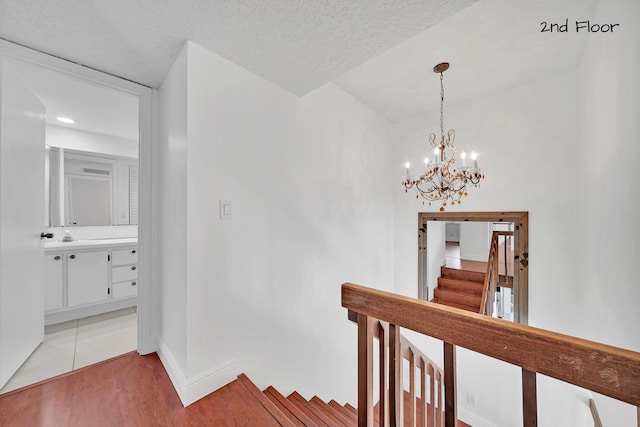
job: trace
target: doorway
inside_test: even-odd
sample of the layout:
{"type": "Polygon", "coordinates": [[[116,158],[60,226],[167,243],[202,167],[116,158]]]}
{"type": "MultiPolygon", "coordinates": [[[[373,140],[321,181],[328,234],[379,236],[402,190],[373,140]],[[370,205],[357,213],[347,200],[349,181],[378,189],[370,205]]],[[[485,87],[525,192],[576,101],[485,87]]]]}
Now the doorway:
{"type": "MultiPolygon", "coordinates": [[[[126,166],[127,173],[114,174],[106,187],[109,193],[115,193],[120,184],[116,181],[116,174],[122,182],[124,175],[133,176],[137,181],[134,195],[129,185],[120,197],[111,199],[109,217],[111,221],[109,226],[70,227],[72,224],[49,222],[45,231],[52,231],[56,240],[61,240],[65,230],[70,230],[76,241],[87,240],[135,238],[137,242],[136,286],[138,295],[136,303],[125,307],[120,307],[123,298],[107,310],[97,314],[91,309],[92,304],[78,305],[78,311],[86,310],[87,315],[78,319],[68,320],[56,310],[51,311],[55,316],[47,320],[47,331],[52,335],[63,335],[68,343],[81,337],[90,338],[92,332],[109,329],[113,332],[119,328],[133,330],[133,338],[130,332],[126,351],[136,350],[143,355],[155,350],[150,334],[150,238],[151,234],[150,213],[151,89],[134,83],[0,40],[0,59],[6,58],[29,64],[36,77],[30,88],[56,117],[62,109],[79,100],[58,95],[66,93],[64,87],[55,87],[48,91],[42,87],[44,75],[49,74],[59,81],[65,80],[76,87],[84,86],[90,88],[89,93],[72,92],[76,97],[85,100],[85,118],[90,117],[89,110],[96,110],[93,117],[104,116],[110,112],[109,102],[96,98],[95,92],[110,94],[112,98],[135,99],[134,115],[126,120],[135,123],[134,137],[128,138],[119,132],[126,132],[112,122],[99,129],[88,127],[80,129],[64,128],[64,124],[55,125],[50,123],[55,117],[47,117],[47,125],[56,127],[54,134],[70,145],[62,147],[57,143],[60,164],[64,163],[62,152],[66,151],[77,159],[93,155],[98,163],[111,165],[114,171],[123,164],[120,160],[134,158],[132,154],[114,153],[105,148],[108,141],[116,143],[135,138],[136,148],[120,146],[121,149],[135,152],[135,169],[126,166]],[[83,149],[75,144],[82,139],[91,141],[83,149]],[[116,133],[105,128],[118,129],[116,133]],[[108,229],[114,229],[114,235],[108,229]]],[[[79,359],[76,368],[98,360],[85,357],[83,361],[79,359]]],[[[61,183],[58,208],[64,204],[64,190],[61,183]]],[[[110,267],[108,293],[113,290],[110,267]]],[[[113,348],[105,352],[106,357],[114,356],[113,348]]],[[[77,341],[71,346],[74,357],[77,350],[77,341]]],[[[44,221],[51,221],[52,216],[47,212],[44,221]]],[[[24,75],[24,80],[29,88],[29,76],[24,75]]],[[[58,221],[64,221],[65,215],[58,215],[58,221]]],[[[102,182],[107,182],[106,177],[101,177],[102,182]]],[[[49,197],[45,202],[51,206],[49,197]]],[[[83,120],[86,127],[89,120],[83,120]]],[[[99,351],[97,344],[93,348],[99,351]]]]}
{"type": "Polygon", "coordinates": [[[498,276],[502,275],[507,284],[496,298],[501,307],[496,307],[500,313],[504,312],[505,305],[508,313],[513,305],[513,321],[527,324],[528,311],[528,212],[468,212],[466,213],[419,213],[419,290],[418,294],[421,299],[430,300],[433,296],[433,290],[440,274],[440,268],[450,262],[456,268],[463,268],[473,271],[486,270],[489,250],[489,236],[494,231],[505,233],[512,232],[514,236],[501,239],[500,251],[496,254],[498,259],[502,258],[505,267],[498,271],[498,276]],[[460,239],[460,228],[465,229],[465,236],[473,236],[471,245],[465,245],[465,253],[461,255],[460,239]]]}

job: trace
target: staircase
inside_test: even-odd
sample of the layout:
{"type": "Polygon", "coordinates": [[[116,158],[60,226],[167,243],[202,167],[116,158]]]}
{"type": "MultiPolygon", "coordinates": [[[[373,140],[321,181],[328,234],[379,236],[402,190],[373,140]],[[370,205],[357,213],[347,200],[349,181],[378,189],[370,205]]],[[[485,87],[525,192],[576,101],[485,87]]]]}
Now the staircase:
{"type": "Polygon", "coordinates": [[[473,271],[441,267],[441,276],[438,280],[438,285],[434,290],[434,298],[430,301],[437,303],[470,311],[476,313],[480,312],[483,289],[485,277],[485,273],[473,271]]]}
{"type": "MultiPolygon", "coordinates": [[[[225,388],[237,388],[241,386],[250,392],[253,398],[243,400],[246,405],[245,413],[262,414],[262,418],[253,417],[249,420],[235,420],[236,425],[302,427],[358,427],[357,409],[348,403],[343,405],[333,400],[326,402],[315,396],[308,400],[295,391],[286,397],[271,385],[262,392],[245,374],[241,374],[236,381],[229,384],[225,388]]],[[[404,425],[415,425],[410,419],[411,406],[408,392],[404,391],[405,397],[403,402],[405,406],[404,417],[404,425]]],[[[379,426],[379,412],[378,405],[375,405],[374,416],[374,426],[379,426]]],[[[418,404],[416,408],[417,419],[420,419],[422,405],[418,404]]],[[[457,424],[461,427],[471,427],[460,420],[457,424]]]]}
{"type": "Polygon", "coordinates": [[[291,427],[304,427],[317,426],[322,427],[331,426],[358,426],[357,409],[348,404],[342,405],[333,400],[326,402],[315,396],[308,401],[295,391],[286,397],[277,390],[270,386],[262,392],[246,375],[241,374],[236,381],[240,383],[251,393],[254,399],[245,402],[248,407],[259,405],[263,407],[270,415],[261,420],[254,420],[256,425],[277,425],[291,427]]]}

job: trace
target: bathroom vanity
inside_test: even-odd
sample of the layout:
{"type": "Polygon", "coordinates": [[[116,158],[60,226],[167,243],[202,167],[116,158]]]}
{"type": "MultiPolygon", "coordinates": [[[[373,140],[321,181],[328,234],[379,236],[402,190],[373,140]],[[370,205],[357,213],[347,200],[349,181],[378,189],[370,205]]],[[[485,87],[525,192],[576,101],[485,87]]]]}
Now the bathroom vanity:
{"type": "Polygon", "coordinates": [[[114,239],[76,240],[71,242],[53,241],[45,243],[45,325],[53,324],[137,305],[138,259],[137,238],[118,238],[114,239]]]}

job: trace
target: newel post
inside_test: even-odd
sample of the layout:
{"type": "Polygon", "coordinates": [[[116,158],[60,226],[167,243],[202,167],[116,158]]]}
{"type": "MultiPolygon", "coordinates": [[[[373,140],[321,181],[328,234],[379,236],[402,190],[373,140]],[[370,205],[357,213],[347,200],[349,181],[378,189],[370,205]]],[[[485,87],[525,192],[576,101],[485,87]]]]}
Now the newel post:
{"type": "Polygon", "coordinates": [[[358,427],[373,427],[373,324],[373,319],[365,315],[358,313],[357,317],[358,327],[358,427]]]}

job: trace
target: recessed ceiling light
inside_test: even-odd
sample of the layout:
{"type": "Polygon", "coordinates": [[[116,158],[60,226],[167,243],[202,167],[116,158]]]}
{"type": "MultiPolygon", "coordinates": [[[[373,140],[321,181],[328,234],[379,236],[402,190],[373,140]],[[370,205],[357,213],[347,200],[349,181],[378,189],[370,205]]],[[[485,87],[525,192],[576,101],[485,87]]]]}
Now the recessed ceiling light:
{"type": "Polygon", "coordinates": [[[59,116],[61,117],[57,117],[57,120],[61,122],[69,124],[73,124],[75,121],[72,119],[65,117],[59,116]]]}

